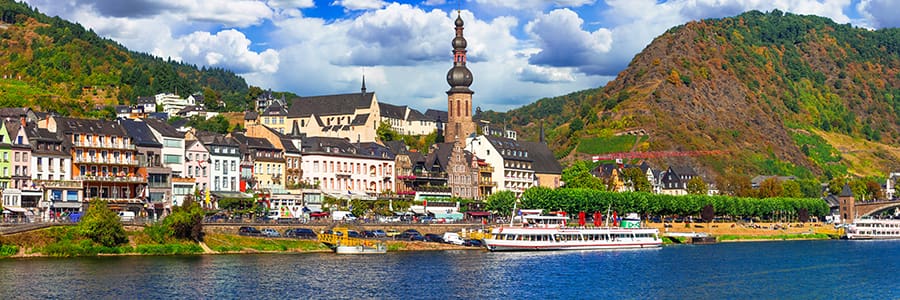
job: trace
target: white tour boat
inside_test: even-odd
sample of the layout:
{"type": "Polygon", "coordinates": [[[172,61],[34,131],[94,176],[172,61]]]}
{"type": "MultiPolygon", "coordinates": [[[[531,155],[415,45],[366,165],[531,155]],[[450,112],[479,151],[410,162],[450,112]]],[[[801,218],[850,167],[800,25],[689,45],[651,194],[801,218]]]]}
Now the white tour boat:
{"type": "Polygon", "coordinates": [[[658,248],[662,243],[657,228],[640,228],[640,220],[636,214],[630,215],[622,221],[621,227],[566,227],[567,218],[563,216],[544,216],[532,215],[524,216],[522,226],[503,226],[493,229],[489,237],[484,239],[487,249],[491,251],[525,251],[548,250],[600,250],[625,249],[658,248]]]}
{"type": "Polygon", "coordinates": [[[845,234],[847,239],[855,240],[864,239],[900,239],[900,220],[890,219],[857,219],[851,224],[849,224],[846,228],[845,234]]]}

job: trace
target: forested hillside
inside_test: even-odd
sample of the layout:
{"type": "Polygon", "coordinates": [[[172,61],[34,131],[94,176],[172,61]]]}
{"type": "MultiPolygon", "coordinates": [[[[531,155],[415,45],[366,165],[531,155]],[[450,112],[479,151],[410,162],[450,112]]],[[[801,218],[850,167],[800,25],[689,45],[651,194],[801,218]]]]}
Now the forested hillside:
{"type": "Polygon", "coordinates": [[[249,98],[249,88],[244,79],[227,70],[215,68],[203,68],[131,51],[113,41],[100,37],[90,30],[56,17],[48,17],[22,3],[17,3],[11,0],[0,0],[0,107],[28,106],[44,110],[53,110],[64,114],[85,115],[96,105],[129,104],[139,96],[151,96],[161,92],[176,93],[184,96],[194,93],[204,93],[208,108],[215,110],[238,111],[246,109],[249,98]],[[224,108],[219,105],[220,100],[224,103],[224,108]]]}
{"type": "Polygon", "coordinates": [[[546,100],[490,118],[526,124],[526,137],[533,138],[538,119],[529,116],[550,116],[544,120],[555,151],[567,161],[588,159],[590,155],[614,149],[641,150],[716,150],[726,154],[680,158],[663,158],[651,160],[659,165],[686,164],[694,166],[710,180],[725,173],[794,175],[807,178],[830,178],[843,175],[878,176],[900,168],[900,132],[900,29],[869,30],[835,23],[827,18],[787,14],[776,10],[769,13],[752,11],[734,17],[698,21],[675,27],[658,37],[631,61],[627,69],[603,88],[546,100]],[[616,141],[614,133],[644,131],[646,136],[616,141]],[[621,143],[620,147],[606,147],[610,143],[621,143]]]}

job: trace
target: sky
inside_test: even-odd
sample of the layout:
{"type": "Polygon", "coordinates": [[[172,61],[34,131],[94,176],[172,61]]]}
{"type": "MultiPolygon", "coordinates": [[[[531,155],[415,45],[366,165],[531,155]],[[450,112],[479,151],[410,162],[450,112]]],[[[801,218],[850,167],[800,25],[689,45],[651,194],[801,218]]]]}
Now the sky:
{"type": "Polygon", "coordinates": [[[197,65],[229,69],[245,78],[248,84],[275,91],[289,91],[302,96],[311,96],[358,92],[364,74],[368,91],[375,91],[379,101],[419,109],[446,109],[446,73],[452,66],[453,22],[459,13],[465,23],[465,36],[468,42],[468,66],[473,73],[473,105],[488,110],[504,111],[531,103],[538,99],[603,86],[625,68],[630,61],[656,37],[670,28],[693,20],[733,16],[749,10],[769,11],[775,9],[798,14],[810,14],[828,17],[838,23],[873,29],[900,26],[900,1],[892,0],[477,0],[404,0],[398,1],[366,0],[24,0],[43,13],[78,23],[133,50],[197,65]]]}

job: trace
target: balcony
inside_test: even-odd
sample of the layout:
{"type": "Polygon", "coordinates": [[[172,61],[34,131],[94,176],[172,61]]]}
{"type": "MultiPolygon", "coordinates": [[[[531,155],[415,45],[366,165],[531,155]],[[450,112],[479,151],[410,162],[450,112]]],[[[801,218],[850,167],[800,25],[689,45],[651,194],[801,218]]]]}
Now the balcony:
{"type": "Polygon", "coordinates": [[[478,185],[481,187],[495,187],[497,186],[496,182],[490,181],[479,181],[478,185]]]}
{"type": "Polygon", "coordinates": [[[146,178],[142,177],[128,176],[95,176],[85,175],[83,176],[77,176],[73,179],[77,180],[95,182],[110,182],[133,183],[145,183],[147,182],[146,178]]]}
{"type": "Polygon", "coordinates": [[[494,169],[493,167],[488,166],[486,167],[479,167],[479,172],[484,173],[493,173],[494,169]]]}
{"type": "Polygon", "coordinates": [[[507,176],[506,178],[505,176],[506,181],[514,182],[531,183],[534,181],[533,178],[527,177],[513,177],[507,176]]]}
{"type": "Polygon", "coordinates": [[[114,158],[92,157],[75,157],[75,163],[86,164],[103,164],[120,165],[137,166],[139,161],[133,159],[119,158],[114,158]]]}
{"type": "Polygon", "coordinates": [[[34,180],[35,185],[44,187],[45,188],[81,188],[82,186],[81,181],[67,180],[34,180]]]}
{"type": "Polygon", "coordinates": [[[173,183],[195,183],[196,181],[196,179],[192,177],[172,177],[171,179],[173,183]]]}
{"type": "Polygon", "coordinates": [[[105,142],[101,143],[96,141],[78,141],[74,142],[75,147],[90,148],[100,148],[111,149],[130,150],[134,150],[135,146],[131,144],[121,143],[117,143],[105,142]]]}

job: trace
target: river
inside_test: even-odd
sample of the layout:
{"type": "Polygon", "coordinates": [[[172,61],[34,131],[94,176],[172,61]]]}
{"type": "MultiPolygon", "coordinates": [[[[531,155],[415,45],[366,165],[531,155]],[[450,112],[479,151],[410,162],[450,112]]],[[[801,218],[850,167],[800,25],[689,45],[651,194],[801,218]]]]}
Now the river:
{"type": "Polygon", "coordinates": [[[274,299],[447,298],[606,299],[639,298],[648,299],[831,298],[900,299],[900,284],[894,276],[900,271],[900,241],[786,241],[667,246],[660,249],[605,252],[492,253],[472,250],[390,253],[385,255],[339,256],[329,253],[184,256],[0,259],[0,299],[82,299],[103,298],[126,299],[231,299],[235,298],[274,299]]]}

